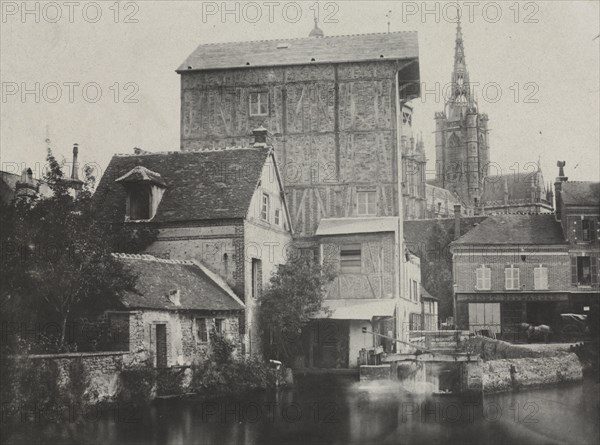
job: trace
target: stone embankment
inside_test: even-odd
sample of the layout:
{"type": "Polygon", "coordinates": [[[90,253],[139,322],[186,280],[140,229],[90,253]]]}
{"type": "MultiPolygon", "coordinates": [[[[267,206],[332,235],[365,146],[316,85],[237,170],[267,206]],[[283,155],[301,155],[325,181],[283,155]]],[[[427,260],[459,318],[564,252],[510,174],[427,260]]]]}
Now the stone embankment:
{"type": "Polygon", "coordinates": [[[484,337],[472,337],[461,342],[459,347],[461,351],[480,355],[483,360],[480,364],[482,372],[483,393],[491,393],[520,390],[535,387],[580,381],[583,377],[583,367],[577,355],[569,351],[569,345],[515,345],[505,342],[484,337]]]}

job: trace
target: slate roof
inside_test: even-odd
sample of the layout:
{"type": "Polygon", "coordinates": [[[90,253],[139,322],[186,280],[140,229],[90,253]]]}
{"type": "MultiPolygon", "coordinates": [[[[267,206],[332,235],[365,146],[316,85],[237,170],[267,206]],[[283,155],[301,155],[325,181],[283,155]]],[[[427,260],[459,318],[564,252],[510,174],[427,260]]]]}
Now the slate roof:
{"type": "Polygon", "coordinates": [[[583,206],[600,206],[600,182],[595,182],[573,181],[569,182],[567,181],[562,184],[562,190],[561,194],[564,205],[583,206]]]}
{"type": "Polygon", "coordinates": [[[225,282],[200,263],[195,261],[171,260],[161,259],[148,255],[113,254],[125,267],[138,277],[135,292],[127,292],[122,299],[123,304],[130,309],[187,310],[244,310],[244,304],[233,292],[225,282]],[[171,290],[180,290],[180,306],[176,305],[169,300],[168,295],[171,290]]]}
{"type": "Polygon", "coordinates": [[[486,178],[484,185],[484,190],[481,197],[482,204],[503,204],[505,195],[504,188],[506,183],[508,194],[508,202],[533,202],[532,197],[532,186],[542,198],[544,188],[543,179],[537,177],[540,173],[536,172],[535,174],[529,173],[507,174],[486,178]]]}
{"type": "Polygon", "coordinates": [[[159,174],[166,185],[166,189],[157,209],[153,222],[174,222],[221,219],[237,219],[246,217],[251,201],[263,168],[271,149],[267,147],[249,147],[185,152],[181,151],[113,156],[102,178],[94,195],[95,205],[99,212],[99,218],[105,221],[122,222],[125,218],[126,193],[123,184],[115,181],[139,165],[159,174]]]}
{"type": "Polygon", "coordinates": [[[523,215],[507,214],[503,215],[491,216],[467,233],[451,244],[456,245],[464,244],[475,245],[495,245],[499,244],[506,245],[555,245],[566,244],[560,223],[556,221],[554,214],[541,214],[523,215]]]}
{"type": "Polygon", "coordinates": [[[336,63],[352,61],[365,61],[387,59],[418,59],[418,42],[417,33],[413,31],[330,36],[320,38],[311,37],[303,38],[232,42],[224,43],[202,44],[182,63],[177,72],[185,72],[191,70],[201,70],[271,66],[294,65],[317,63],[336,63]]]}

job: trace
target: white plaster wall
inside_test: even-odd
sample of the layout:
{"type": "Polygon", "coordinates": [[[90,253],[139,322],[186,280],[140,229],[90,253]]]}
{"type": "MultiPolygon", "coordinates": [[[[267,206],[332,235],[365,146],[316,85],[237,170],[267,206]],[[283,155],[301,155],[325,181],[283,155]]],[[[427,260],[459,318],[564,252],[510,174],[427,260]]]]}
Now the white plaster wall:
{"type": "Polygon", "coordinates": [[[358,368],[358,361],[359,351],[364,348],[369,348],[373,347],[373,338],[372,334],[366,334],[362,333],[362,328],[364,327],[369,331],[373,330],[370,322],[361,320],[351,320],[349,323],[349,368],[358,368]]]}

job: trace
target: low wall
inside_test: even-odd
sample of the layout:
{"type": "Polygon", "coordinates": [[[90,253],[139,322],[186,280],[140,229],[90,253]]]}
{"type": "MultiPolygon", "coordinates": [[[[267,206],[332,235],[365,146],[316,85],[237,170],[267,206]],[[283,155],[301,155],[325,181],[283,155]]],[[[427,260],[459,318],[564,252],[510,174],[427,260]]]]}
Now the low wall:
{"type": "Polygon", "coordinates": [[[481,363],[483,374],[483,393],[490,393],[503,392],[568,382],[575,382],[583,379],[583,368],[575,353],[565,353],[553,357],[523,358],[493,360],[481,363]]]}
{"type": "Polygon", "coordinates": [[[3,382],[2,395],[5,406],[18,410],[33,406],[39,409],[50,407],[81,405],[90,405],[114,401],[118,394],[120,383],[120,373],[127,365],[131,355],[129,352],[98,352],[92,353],[47,354],[10,357],[3,365],[3,382]]]}
{"type": "Polygon", "coordinates": [[[524,346],[515,345],[504,341],[492,339],[488,337],[477,336],[462,340],[458,346],[458,351],[479,355],[484,360],[508,359],[523,358],[535,358],[539,357],[552,356],[556,355],[556,351],[541,351],[533,350],[524,346]]]}

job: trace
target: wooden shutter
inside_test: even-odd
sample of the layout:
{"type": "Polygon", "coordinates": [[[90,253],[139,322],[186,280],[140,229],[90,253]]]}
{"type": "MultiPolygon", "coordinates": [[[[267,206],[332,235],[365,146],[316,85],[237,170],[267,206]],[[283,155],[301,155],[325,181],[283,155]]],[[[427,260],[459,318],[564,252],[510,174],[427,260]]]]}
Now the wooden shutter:
{"type": "Polygon", "coordinates": [[[484,289],[491,289],[491,268],[484,268],[483,273],[483,281],[484,289]]]}
{"type": "Polygon", "coordinates": [[[596,256],[592,255],[590,259],[591,271],[591,283],[593,287],[597,287],[598,285],[598,259],[596,256]]]}
{"type": "Polygon", "coordinates": [[[571,257],[571,274],[572,284],[573,286],[577,286],[578,282],[577,277],[577,257],[571,257]]]}
{"type": "Polygon", "coordinates": [[[477,268],[476,271],[476,289],[483,289],[483,272],[484,272],[483,268],[477,268]]]}
{"type": "Polygon", "coordinates": [[[511,277],[510,270],[509,268],[505,268],[504,270],[505,276],[505,289],[510,289],[511,287],[512,282],[511,277]]]}
{"type": "Polygon", "coordinates": [[[576,220],[573,222],[574,226],[574,232],[576,237],[575,241],[577,242],[583,240],[583,232],[582,228],[583,228],[582,220],[576,220]]]}

